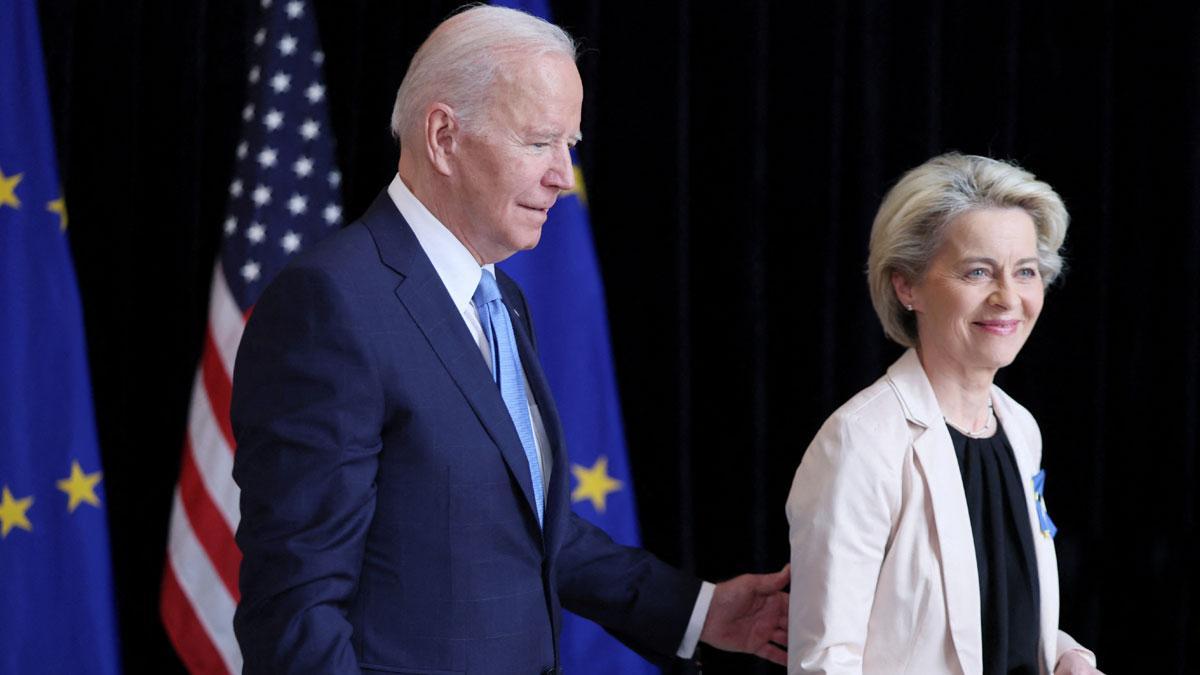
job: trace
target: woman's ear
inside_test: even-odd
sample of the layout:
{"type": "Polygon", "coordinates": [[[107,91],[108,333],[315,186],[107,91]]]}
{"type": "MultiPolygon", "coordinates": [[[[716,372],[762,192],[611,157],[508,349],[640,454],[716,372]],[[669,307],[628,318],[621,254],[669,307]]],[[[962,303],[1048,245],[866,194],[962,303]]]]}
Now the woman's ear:
{"type": "Polygon", "coordinates": [[[911,312],[917,308],[917,300],[914,286],[910,280],[899,272],[893,272],[890,279],[897,298],[902,305],[911,312]]]}

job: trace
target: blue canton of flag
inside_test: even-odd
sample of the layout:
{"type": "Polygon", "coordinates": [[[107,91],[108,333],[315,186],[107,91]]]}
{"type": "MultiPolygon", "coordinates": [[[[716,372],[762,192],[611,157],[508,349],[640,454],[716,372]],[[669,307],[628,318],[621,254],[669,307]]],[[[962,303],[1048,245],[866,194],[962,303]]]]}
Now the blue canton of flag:
{"type": "Polygon", "coordinates": [[[80,301],[66,234],[67,214],[57,173],[35,1],[9,0],[0,27],[0,197],[0,389],[0,598],[0,673],[116,673],[120,671],[100,456],[95,428],[80,301]]]}
{"type": "MultiPolygon", "coordinates": [[[[577,514],[604,529],[616,542],[633,546],[639,545],[639,533],[611,352],[602,281],[592,240],[582,173],[575,166],[576,189],[561,196],[548,215],[538,247],[514,256],[501,265],[522,286],[531,308],[538,340],[540,358],[560,412],[570,459],[573,509],[577,514]]],[[[565,611],[561,641],[564,671],[573,675],[658,673],[658,669],[614,639],[595,624],[565,611]]],[[[546,0],[511,0],[492,3],[513,8],[550,20],[546,0]]]]}
{"type": "Polygon", "coordinates": [[[335,167],[334,149],[321,71],[324,56],[319,47],[315,21],[306,14],[312,10],[306,2],[262,0],[266,22],[253,38],[255,47],[249,77],[251,95],[242,111],[243,125],[242,138],[236,150],[236,173],[229,187],[229,212],[223,226],[226,238],[221,261],[229,288],[242,310],[249,309],[272,278],[295,253],[341,225],[340,174],[335,167]]]}

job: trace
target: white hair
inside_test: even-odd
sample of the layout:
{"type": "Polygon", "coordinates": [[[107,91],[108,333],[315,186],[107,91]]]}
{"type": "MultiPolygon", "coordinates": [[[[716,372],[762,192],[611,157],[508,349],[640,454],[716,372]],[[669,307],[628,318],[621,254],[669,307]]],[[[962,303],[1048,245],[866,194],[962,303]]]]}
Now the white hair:
{"type": "Polygon", "coordinates": [[[542,19],[517,10],[490,6],[473,6],[443,21],[418,49],[398,90],[391,119],[392,134],[398,140],[421,132],[427,107],[435,101],[450,105],[463,128],[476,129],[486,105],[491,87],[499,73],[511,68],[515,57],[533,57],[549,54],[561,54],[575,61],[577,54],[576,42],[562,29],[542,19]]]}
{"type": "Polygon", "coordinates": [[[985,157],[951,152],[935,157],[906,173],[884,198],[872,226],[867,273],[872,302],[887,336],[905,347],[917,347],[918,338],[915,317],[902,306],[894,291],[891,278],[895,272],[914,284],[922,278],[943,239],[946,226],[964,213],[982,209],[1021,208],[1029,215],[1035,226],[1039,267],[1044,284],[1051,285],[1062,271],[1063,261],[1059,252],[1065,239],[1069,217],[1061,198],[1049,185],[1015,164],[985,157]]]}

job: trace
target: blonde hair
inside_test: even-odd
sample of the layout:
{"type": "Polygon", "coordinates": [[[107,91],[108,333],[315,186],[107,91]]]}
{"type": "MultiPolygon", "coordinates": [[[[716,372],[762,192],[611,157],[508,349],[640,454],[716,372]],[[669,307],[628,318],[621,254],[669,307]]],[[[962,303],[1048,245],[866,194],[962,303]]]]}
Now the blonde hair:
{"type": "Polygon", "coordinates": [[[558,53],[575,61],[577,53],[576,43],[563,29],[542,19],[517,10],[488,6],[472,6],[444,21],[434,29],[417,51],[398,90],[391,119],[391,132],[402,143],[405,136],[420,133],[425,108],[436,100],[450,105],[464,128],[477,129],[485,108],[491,87],[498,74],[511,66],[514,58],[558,53]]]}
{"type": "Polygon", "coordinates": [[[933,158],[906,173],[884,198],[872,226],[867,270],[871,299],[885,333],[892,340],[906,347],[917,347],[918,336],[915,316],[904,308],[896,296],[891,279],[895,273],[914,283],[920,280],[942,241],[946,225],[966,212],[992,208],[1021,208],[1028,214],[1035,225],[1040,273],[1046,286],[1051,285],[1064,269],[1060,251],[1068,229],[1069,217],[1062,200],[1049,185],[1015,164],[982,156],[948,153],[933,158]]]}

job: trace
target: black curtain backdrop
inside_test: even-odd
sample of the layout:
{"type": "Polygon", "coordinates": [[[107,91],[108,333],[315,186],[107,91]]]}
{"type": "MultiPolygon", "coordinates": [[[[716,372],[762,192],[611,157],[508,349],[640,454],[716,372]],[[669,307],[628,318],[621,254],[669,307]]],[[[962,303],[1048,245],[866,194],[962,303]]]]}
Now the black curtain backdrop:
{"type": "MultiPolygon", "coordinates": [[[[1051,291],[1038,330],[1000,382],[1035,414],[1043,428],[1048,501],[1058,526],[1063,628],[1097,651],[1108,673],[1196,672],[1200,661],[1187,647],[1200,643],[1196,485],[1200,401],[1200,5],[1143,3],[955,3],[942,0],[824,3],[595,2],[553,2],[558,21],[583,41],[585,169],[595,240],[605,277],[614,348],[645,545],[665,559],[712,579],[779,568],[789,556],[783,502],[804,449],[826,415],[878,376],[900,351],[884,339],[870,306],[863,272],[869,225],[882,195],[904,170],[948,149],[1015,159],[1057,188],[1072,213],[1065,283],[1051,291]]],[[[130,673],[179,670],[156,615],[167,525],[240,119],[247,50],[257,3],[132,0],[42,0],[41,14],[62,173],[71,214],[71,237],[83,298],[103,455],[125,662],[130,673]]],[[[347,215],[359,214],[393,174],[397,153],[386,128],[392,99],[415,47],[456,2],[317,2],[347,215]]],[[[708,653],[706,673],[779,672],[747,658],[708,653]]]]}

